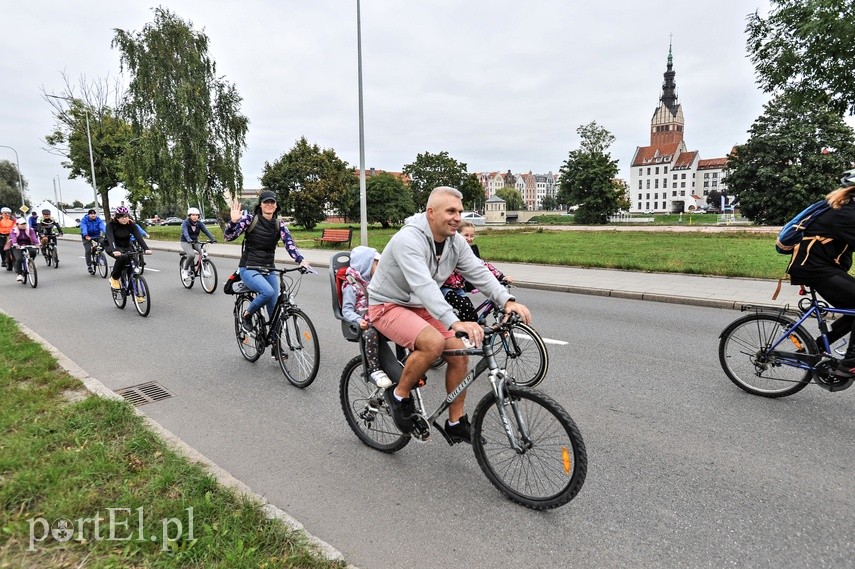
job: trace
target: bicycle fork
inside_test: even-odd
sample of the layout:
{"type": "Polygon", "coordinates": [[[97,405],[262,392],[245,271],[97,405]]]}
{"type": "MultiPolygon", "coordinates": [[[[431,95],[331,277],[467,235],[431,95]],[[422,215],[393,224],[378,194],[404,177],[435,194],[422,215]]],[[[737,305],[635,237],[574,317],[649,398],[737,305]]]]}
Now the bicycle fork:
{"type": "Polygon", "coordinates": [[[510,445],[519,454],[525,454],[533,445],[530,435],[528,424],[519,407],[519,402],[507,397],[505,386],[505,370],[493,368],[490,372],[489,378],[496,398],[497,410],[510,445]],[[507,411],[508,406],[512,409],[519,436],[516,436],[514,427],[511,423],[507,411]]]}

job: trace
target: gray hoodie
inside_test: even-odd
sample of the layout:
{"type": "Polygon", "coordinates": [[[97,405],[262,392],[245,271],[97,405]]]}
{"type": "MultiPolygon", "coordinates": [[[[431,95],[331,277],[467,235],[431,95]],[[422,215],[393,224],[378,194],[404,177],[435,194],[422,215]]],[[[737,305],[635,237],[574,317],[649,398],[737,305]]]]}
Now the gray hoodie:
{"type": "Polygon", "coordinates": [[[441,258],[437,261],[432,233],[425,213],[419,213],[407,219],[404,226],[393,236],[383,251],[380,261],[368,288],[370,305],[389,303],[413,307],[424,307],[436,318],[448,327],[459,320],[451,307],[445,300],[440,288],[455,268],[483,294],[500,306],[514,299],[474,254],[463,236],[458,233],[446,239],[441,258]]]}

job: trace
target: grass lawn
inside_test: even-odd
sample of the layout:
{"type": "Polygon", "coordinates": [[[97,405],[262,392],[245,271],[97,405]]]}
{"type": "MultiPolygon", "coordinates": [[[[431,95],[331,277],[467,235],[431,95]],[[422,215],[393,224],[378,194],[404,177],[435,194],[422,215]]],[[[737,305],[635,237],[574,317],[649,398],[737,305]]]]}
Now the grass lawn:
{"type": "MultiPolygon", "coordinates": [[[[485,259],[500,262],[519,262],[655,272],[671,272],[725,276],[776,279],[784,274],[790,257],[777,254],[774,249],[775,229],[763,234],[733,229],[721,233],[649,231],[563,231],[546,227],[520,226],[518,229],[503,229],[479,228],[476,240],[485,259]]],[[[318,248],[315,238],[320,237],[323,227],[349,227],[345,224],[322,224],[309,232],[297,226],[291,226],[292,236],[300,248],[318,248]]],[[[381,251],[398,228],[385,229],[372,225],[369,229],[369,245],[381,251]]],[[[153,239],[176,240],[180,237],[180,227],[147,227],[153,239]]],[[[716,214],[683,216],[684,224],[715,224],[716,214]]],[[[656,225],[678,225],[679,215],[656,215],[656,225]]],[[[222,231],[217,227],[210,227],[213,234],[222,242],[222,231]]],[[[359,225],[354,223],[354,244],[359,242],[359,225]]],[[[570,216],[551,216],[560,219],[570,216]]],[[[240,245],[240,238],[233,243],[240,245]]]]}
{"type": "Polygon", "coordinates": [[[58,368],[54,357],[22,334],[13,320],[0,314],[0,425],[0,567],[173,568],[321,568],[344,567],[317,555],[308,547],[305,534],[295,532],[279,521],[267,519],[257,503],[221,486],[205,470],[173,452],[149,429],[129,404],[87,394],[79,382],[58,368]],[[65,542],[47,532],[64,527],[72,531],[65,542]]]}

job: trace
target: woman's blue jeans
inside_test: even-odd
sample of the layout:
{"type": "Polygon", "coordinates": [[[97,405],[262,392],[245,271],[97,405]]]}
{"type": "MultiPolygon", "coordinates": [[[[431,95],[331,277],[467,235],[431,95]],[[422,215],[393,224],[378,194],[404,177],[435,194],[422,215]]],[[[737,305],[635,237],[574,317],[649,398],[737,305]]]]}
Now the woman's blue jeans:
{"type": "Polygon", "coordinates": [[[240,267],[239,272],[242,282],[251,290],[257,293],[256,297],[250,304],[247,310],[249,314],[253,314],[258,311],[261,307],[266,305],[268,314],[268,321],[272,316],[276,305],[279,292],[279,277],[277,273],[272,273],[265,275],[256,270],[240,267]]]}

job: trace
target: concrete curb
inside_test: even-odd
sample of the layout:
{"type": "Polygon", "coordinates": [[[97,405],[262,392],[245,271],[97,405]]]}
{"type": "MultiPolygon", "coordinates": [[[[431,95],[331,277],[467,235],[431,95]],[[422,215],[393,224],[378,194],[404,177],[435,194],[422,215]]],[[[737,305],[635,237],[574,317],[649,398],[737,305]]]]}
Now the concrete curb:
{"type": "MultiPolygon", "coordinates": [[[[262,496],[256,493],[249,487],[168,430],[135,407],[134,412],[167,443],[170,448],[190,461],[200,464],[214,476],[218,483],[254,500],[260,505],[268,518],[279,520],[295,531],[303,533],[312,547],[323,557],[331,561],[344,561],[343,554],[326,542],[308,533],[300,522],[283,510],[270,503],[262,496]]],[[[108,388],[35,332],[22,324],[17,323],[23,333],[46,349],[69,375],[81,381],[86,389],[97,396],[120,401],[126,400],[108,388]]],[[[352,565],[347,565],[347,569],[358,569],[352,565]]],[[[0,311],[4,315],[13,318],[4,311],[0,311]]]]}

